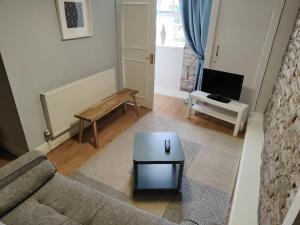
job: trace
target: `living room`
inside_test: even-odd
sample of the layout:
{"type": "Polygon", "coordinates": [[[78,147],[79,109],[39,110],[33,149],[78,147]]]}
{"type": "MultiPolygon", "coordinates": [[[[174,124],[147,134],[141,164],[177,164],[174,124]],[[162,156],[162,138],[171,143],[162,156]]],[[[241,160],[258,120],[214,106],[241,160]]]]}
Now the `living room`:
{"type": "Polygon", "coordinates": [[[110,1],[104,0],[0,0],[0,92],[2,106],[0,112],[0,224],[201,224],[229,224],[292,225],[299,224],[300,196],[300,176],[299,172],[300,158],[300,29],[299,0],[256,1],[202,0],[173,1],[165,0],[110,1]],[[179,62],[168,57],[155,57],[166,47],[161,44],[173,31],[157,21],[158,14],[168,15],[177,12],[175,20],[180,16],[180,25],[176,24],[176,32],[181,31],[184,39],[179,62]],[[153,85],[159,81],[157,65],[166,65],[182,70],[170,72],[163,71],[165,81],[175,79],[181,82],[174,95],[162,91],[158,94],[153,85]],[[191,86],[181,94],[183,82],[191,86]]]}

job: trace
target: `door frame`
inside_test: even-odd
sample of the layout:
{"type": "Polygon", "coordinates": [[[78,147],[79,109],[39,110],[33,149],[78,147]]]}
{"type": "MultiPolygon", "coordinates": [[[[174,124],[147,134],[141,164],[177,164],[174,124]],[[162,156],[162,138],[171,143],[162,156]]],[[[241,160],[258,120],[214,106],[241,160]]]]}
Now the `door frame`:
{"type": "MultiPolygon", "coordinates": [[[[116,23],[117,24],[116,28],[117,40],[117,69],[117,88],[121,90],[124,86],[124,79],[123,62],[122,41],[122,35],[121,31],[122,27],[121,20],[121,0],[115,0],[116,23]]],[[[154,58],[154,65],[153,63],[154,71],[153,78],[149,78],[152,80],[148,80],[149,84],[151,84],[151,87],[149,87],[149,98],[153,99],[151,104],[150,104],[148,108],[153,109],[154,103],[154,89],[155,69],[155,55],[156,45],[153,50],[154,58]]],[[[152,0],[155,1],[154,6],[155,10],[157,5],[157,0],[152,0]]],[[[128,0],[129,3],[135,3],[135,0],[128,0]]],[[[154,12],[154,18],[156,18],[156,9],[154,12]]],[[[156,44],[156,35],[154,35],[155,40],[154,40],[156,44]]],[[[156,31],[156,25],[154,31],[155,33],[156,31]]]]}
{"type": "Polygon", "coordinates": [[[117,78],[118,76],[117,83],[117,87],[120,91],[121,88],[123,88],[123,71],[122,52],[122,44],[121,29],[121,25],[120,21],[121,17],[121,8],[119,7],[120,5],[120,0],[115,0],[115,5],[116,19],[116,23],[117,45],[117,69],[118,67],[117,74],[117,78]]]}
{"type": "MultiPolygon", "coordinates": [[[[204,66],[206,68],[211,68],[211,61],[213,57],[214,52],[215,38],[217,30],[219,16],[222,0],[212,0],[211,14],[210,17],[209,28],[207,41],[207,45],[205,53],[205,57],[204,66]]],[[[121,25],[120,21],[121,17],[121,10],[120,6],[121,0],[115,0],[116,22],[117,26],[116,30],[117,36],[117,73],[117,89],[119,89],[123,88],[124,81],[123,80],[123,73],[122,50],[122,46],[121,25]]],[[[154,76],[152,84],[153,94],[154,96],[154,82],[155,76],[154,76]]],[[[156,5],[158,0],[154,0],[156,5]]]]}
{"type": "Polygon", "coordinates": [[[212,0],[211,12],[209,26],[208,32],[207,43],[205,53],[204,68],[210,69],[211,67],[213,56],[215,52],[215,45],[217,30],[219,23],[218,24],[220,11],[221,8],[222,0],[212,0]]]}

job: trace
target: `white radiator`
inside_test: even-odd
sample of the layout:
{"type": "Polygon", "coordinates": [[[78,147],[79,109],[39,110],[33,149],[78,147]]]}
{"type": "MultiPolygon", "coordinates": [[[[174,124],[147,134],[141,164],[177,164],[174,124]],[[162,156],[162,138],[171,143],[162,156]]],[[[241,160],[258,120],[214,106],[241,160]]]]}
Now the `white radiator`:
{"type": "Polygon", "coordinates": [[[68,130],[79,121],[75,118],[74,119],[74,114],[82,111],[99,101],[108,96],[116,92],[115,68],[87,77],[59,88],[45,93],[41,93],[41,97],[46,119],[48,128],[53,138],[57,137],[68,130]]]}

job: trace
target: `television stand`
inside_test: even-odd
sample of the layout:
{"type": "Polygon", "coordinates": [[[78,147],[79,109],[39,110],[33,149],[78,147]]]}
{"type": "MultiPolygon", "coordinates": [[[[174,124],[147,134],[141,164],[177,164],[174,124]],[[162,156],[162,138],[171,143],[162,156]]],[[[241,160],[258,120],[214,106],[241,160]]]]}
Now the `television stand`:
{"type": "Polygon", "coordinates": [[[236,101],[232,100],[228,103],[224,103],[219,101],[216,101],[208,97],[210,94],[200,91],[195,91],[190,93],[188,101],[187,112],[187,117],[190,118],[192,111],[195,112],[195,111],[203,113],[230,123],[234,124],[234,129],[233,136],[237,136],[239,131],[242,131],[247,118],[247,114],[249,106],[243,103],[236,101]]]}
{"type": "Polygon", "coordinates": [[[219,95],[210,94],[206,96],[208,97],[206,98],[209,98],[213,100],[225,103],[229,103],[231,100],[229,98],[223,97],[219,95]]]}

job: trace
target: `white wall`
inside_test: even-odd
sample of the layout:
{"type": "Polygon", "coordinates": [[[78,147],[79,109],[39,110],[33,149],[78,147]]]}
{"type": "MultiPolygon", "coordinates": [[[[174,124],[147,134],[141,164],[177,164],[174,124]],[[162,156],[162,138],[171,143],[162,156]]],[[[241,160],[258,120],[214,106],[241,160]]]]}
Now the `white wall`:
{"type": "Polygon", "coordinates": [[[179,97],[178,95],[180,88],[181,77],[183,58],[183,47],[158,46],[157,46],[156,50],[155,79],[155,92],[160,94],[171,95],[179,97]]]}

